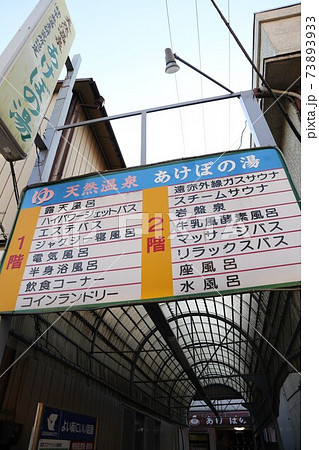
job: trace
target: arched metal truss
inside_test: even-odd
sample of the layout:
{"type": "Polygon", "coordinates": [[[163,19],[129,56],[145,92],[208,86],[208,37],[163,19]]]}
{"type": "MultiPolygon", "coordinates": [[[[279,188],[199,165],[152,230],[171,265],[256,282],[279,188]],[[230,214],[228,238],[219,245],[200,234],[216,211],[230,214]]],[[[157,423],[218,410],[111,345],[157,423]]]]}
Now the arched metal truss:
{"type": "Polygon", "coordinates": [[[118,395],[178,423],[185,423],[187,412],[194,398],[205,400],[218,415],[218,403],[224,399],[238,398],[254,411],[254,423],[258,426],[266,422],[278,406],[280,386],[290,372],[298,372],[300,365],[300,302],[299,293],[295,291],[278,292],[255,292],[219,297],[174,301],[158,304],[137,305],[96,310],[77,311],[60,314],[60,319],[51,327],[58,315],[52,314],[29,317],[16,317],[12,337],[23,340],[22,336],[37,337],[47,329],[37,343],[37,348],[76,370],[113,390],[118,395]],[[151,311],[156,307],[161,321],[151,311]]]}

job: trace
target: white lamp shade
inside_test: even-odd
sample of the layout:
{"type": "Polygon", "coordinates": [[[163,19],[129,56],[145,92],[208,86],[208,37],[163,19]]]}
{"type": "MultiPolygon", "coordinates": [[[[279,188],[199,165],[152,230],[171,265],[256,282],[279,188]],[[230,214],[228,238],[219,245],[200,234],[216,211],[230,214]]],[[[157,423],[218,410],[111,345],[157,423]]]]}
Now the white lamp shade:
{"type": "Polygon", "coordinates": [[[169,74],[172,74],[177,72],[180,68],[177,64],[175,58],[171,49],[170,48],[166,48],[165,51],[166,67],[165,72],[169,74]]]}

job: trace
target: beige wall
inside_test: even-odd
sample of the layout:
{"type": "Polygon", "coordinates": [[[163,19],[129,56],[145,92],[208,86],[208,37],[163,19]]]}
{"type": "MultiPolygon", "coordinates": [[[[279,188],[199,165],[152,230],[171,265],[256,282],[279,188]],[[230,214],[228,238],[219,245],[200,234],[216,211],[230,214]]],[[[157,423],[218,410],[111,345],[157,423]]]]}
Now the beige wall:
{"type": "MultiPolygon", "coordinates": [[[[65,151],[67,153],[67,157],[61,179],[104,170],[106,169],[105,164],[94,135],[91,128],[86,126],[81,126],[72,130],[68,130],[62,138],[61,142],[60,156],[57,162],[58,165],[65,151]]],[[[78,122],[88,120],[79,102],[77,102],[70,122],[74,121],[78,122]]],[[[53,181],[57,173],[56,169],[53,173],[53,181]]]]}
{"type": "MultiPolygon", "coordinates": [[[[263,64],[265,59],[272,57],[300,51],[301,47],[301,5],[296,5],[288,7],[276,9],[255,14],[254,45],[253,59],[259,70],[263,73],[263,64]]],[[[254,86],[258,83],[257,77],[254,73],[254,86]]]]}
{"type": "MultiPolygon", "coordinates": [[[[278,95],[286,90],[298,93],[301,85],[300,77],[301,73],[300,63],[301,41],[301,4],[289,6],[258,13],[255,15],[254,30],[254,40],[253,59],[259,70],[264,76],[272,89],[278,91],[278,95]]],[[[285,158],[290,175],[299,195],[301,191],[301,144],[291,129],[278,107],[269,100],[263,100],[262,106],[267,121],[277,143],[285,158]]],[[[300,113],[296,96],[281,96],[280,101],[297,130],[301,131],[300,113]]],[[[253,79],[253,87],[260,87],[260,81],[254,72],[253,79]]]]}

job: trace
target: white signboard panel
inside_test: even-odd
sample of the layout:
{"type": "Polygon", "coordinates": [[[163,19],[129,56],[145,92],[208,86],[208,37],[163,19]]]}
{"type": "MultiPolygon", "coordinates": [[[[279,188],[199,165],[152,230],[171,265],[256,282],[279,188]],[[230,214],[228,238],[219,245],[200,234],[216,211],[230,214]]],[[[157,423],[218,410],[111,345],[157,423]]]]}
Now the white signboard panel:
{"type": "Polygon", "coordinates": [[[300,210],[299,203],[279,151],[269,148],[241,151],[200,157],[115,172],[72,179],[57,183],[32,187],[26,190],[14,232],[2,266],[1,283],[6,303],[1,306],[1,312],[24,312],[50,310],[97,308],[109,305],[222,295],[229,293],[299,285],[300,281],[300,210]]]}

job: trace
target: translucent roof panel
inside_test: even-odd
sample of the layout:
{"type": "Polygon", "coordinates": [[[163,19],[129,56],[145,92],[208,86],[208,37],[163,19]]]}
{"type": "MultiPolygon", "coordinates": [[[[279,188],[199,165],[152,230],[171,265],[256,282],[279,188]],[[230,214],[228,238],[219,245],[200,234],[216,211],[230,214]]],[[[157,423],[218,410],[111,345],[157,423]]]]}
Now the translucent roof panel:
{"type": "MultiPolygon", "coordinates": [[[[253,292],[221,297],[203,298],[174,301],[157,304],[138,305],[64,313],[50,331],[52,349],[57,348],[61,340],[72,364],[80,364],[83,371],[121,394],[151,407],[162,415],[167,415],[172,419],[180,421],[195,398],[199,397],[207,405],[211,399],[214,403],[235,398],[249,403],[259,395],[253,377],[264,371],[271,370],[276,374],[271,362],[277,354],[269,343],[269,339],[278,338],[284,345],[291,345],[288,329],[282,327],[282,322],[286,317],[285,312],[294,302],[286,296],[277,296],[277,302],[271,302],[269,293],[253,292]]],[[[55,315],[37,316],[37,321],[53,322],[55,315]]],[[[298,315],[292,312],[288,322],[292,323],[298,315]]]]}

